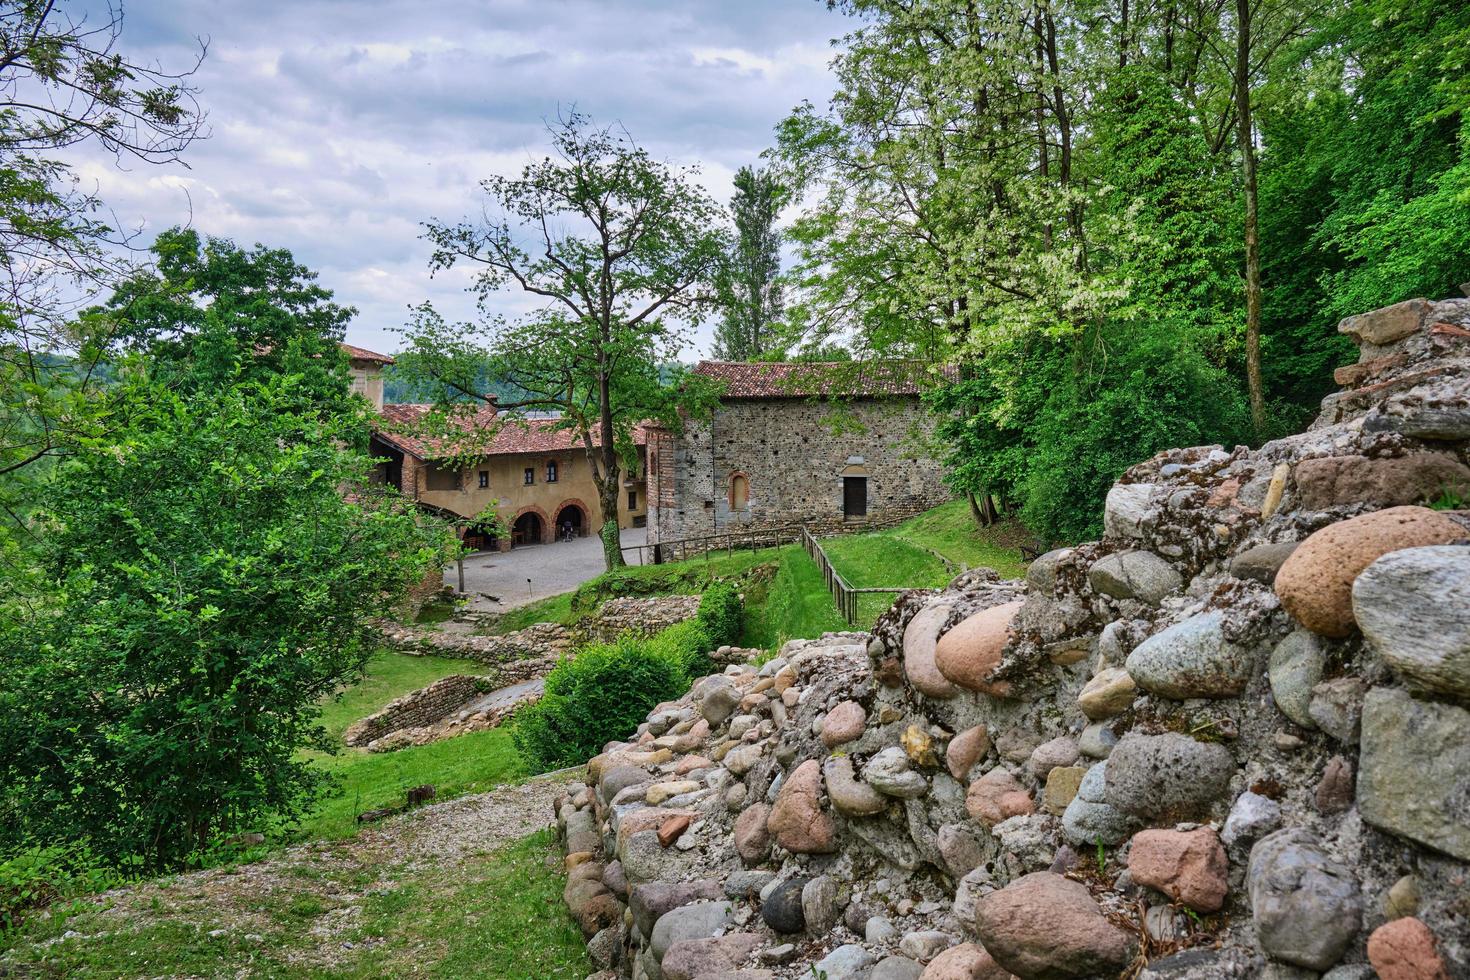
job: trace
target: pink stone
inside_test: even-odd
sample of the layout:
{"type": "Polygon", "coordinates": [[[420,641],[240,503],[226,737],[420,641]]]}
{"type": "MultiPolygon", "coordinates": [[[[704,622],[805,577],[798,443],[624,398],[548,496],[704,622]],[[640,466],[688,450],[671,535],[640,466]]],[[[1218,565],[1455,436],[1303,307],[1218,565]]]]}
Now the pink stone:
{"type": "Polygon", "coordinates": [[[1013,975],[1001,968],[983,948],[973,943],[966,943],[951,948],[940,954],[931,962],[921,975],[920,980],[1014,980],[1013,975]]]}
{"type": "Polygon", "coordinates": [[[866,712],[860,704],[854,701],[848,700],[837,704],[826,716],[821,727],[821,741],[830,748],[855,740],[862,735],[866,722],[866,712]]]}
{"type": "Polygon", "coordinates": [[[833,819],[821,806],[822,778],[820,763],[810,758],[790,773],[783,784],[766,825],[777,844],[794,853],[831,853],[834,848],[835,827],[833,819]]]}
{"type": "Polygon", "coordinates": [[[1034,813],[1035,805],[1030,795],[1007,769],[997,766],[972,783],[966,798],[966,807],[971,816],[991,827],[1013,816],[1034,813]]]}
{"type": "Polygon", "coordinates": [[[1413,917],[1403,917],[1382,925],[1371,934],[1367,944],[1368,959],[1381,980],[1448,980],[1449,975],[1444,961],[1438,951],[1434,935],[1422,921],[1413,917]]]}
{"type": "Polygon", "coordinates": [[[1202,827],[1189,831],[1180,831],[1157,829],[1141,831],[1133,837],[1127,865],[1135,882],[1158,890],[1199,912],[1214,912],[1222,908],[1228,887],[1228,863],[1225,851],[1213,829],[1202,827]]]}
{"type": "Polygon", "coordinates": [[[1024,603],[1018,600],[981,611],[960,622],[941,637],[936,648],[935,663],[940,673],[950,681],[965,688],[998,697],[1009,696],[1009,683],[991,681],[988,676],[1000,664],[1005,647],[1010,637],[1010,625],[1024,603]]]}
{"type": "Polygon", "coordinates": [[[956,779],[966,779],[971,768],[989,751],[990,739],[985,725],[977,725],[958,734],[952,738],[946,750],[946,765],[951,775],[956,779]]]}

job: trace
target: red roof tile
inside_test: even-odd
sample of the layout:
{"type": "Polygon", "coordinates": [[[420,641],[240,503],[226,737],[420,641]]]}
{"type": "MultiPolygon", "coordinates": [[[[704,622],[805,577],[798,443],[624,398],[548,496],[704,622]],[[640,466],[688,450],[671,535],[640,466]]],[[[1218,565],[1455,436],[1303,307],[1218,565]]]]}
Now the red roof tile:
{"type": "Polygon", "coordinates": [[[346,353],[350,360],[357,360],[373,362],[383,364],[393,364],[395,360],[391,356],[382,354],[346,343],[339,343],[340,348],[346,353]]]}
{"type": "Polygon", "coordinates": [[[953,368],[934,369],[931,364],[915,361],[817,362],[743,362],[701,361],[694,370],[696,374],[726,383],[725,399],[805,398],[819,396],[852,397],[882,397],[917,395],[940,379],[954,377],[953,368]]]}
{"type": "MultiPolygon", "coordinates": [[[[499,428],[490,435],[488,443],[466,440],[465,446],[484,456],[559,452],[582,448],[581,440],[572,430],[555,428],[560,420],[552,418],[524,419],[506,417],[499,424],[499,428]]],[[[381,431],[376,434],[383,441],[420,459],[433,459],[454,452],[453,440],[421,436],[410,432],[434,407],[426,404],[385,404],[381,412],[393,428],[410,431],[381,431]]],[[[485,405],[472,416],[455,418],[455,425],[468,433],[489,429],[496,425],[496,409],[485,405]]],[[[647,445],[646,427],[641,424],[634,428],[635,445],[647,445]]]]}

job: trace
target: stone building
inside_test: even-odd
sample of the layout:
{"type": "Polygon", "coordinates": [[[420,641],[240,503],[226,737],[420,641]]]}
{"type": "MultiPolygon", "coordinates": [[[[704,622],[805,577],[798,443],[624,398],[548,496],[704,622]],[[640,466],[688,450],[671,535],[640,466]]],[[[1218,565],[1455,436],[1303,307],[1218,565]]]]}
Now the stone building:
{"type": "MultiPolygon", "coordinates": [[[[372,437],[370,453],[381,460],[376,476],[414,501],[462,526],[465,543],[472,548],[507,550],[513,546],[553,542],[566,533],[581,537],[597,531],[602,522],[591,464],[581,443],[570,431],[556,429],[556,418],[513,420],[499,418],[493,405],[460,422],[468,440],[429,438],[415,431],[433,406],[422,404],[384,404],[381,370],[392,358],[343,344],[351,360],[353,388],[374,403],[385,423],[372,437]],[[492,505],[511,533],[496,538],[472,521],[492,505]],[[478,456],[468,463],[454,460],[461,441],[472,441],[478,456]]],[[[619,514],[620,528],[641,526],[646,518],[646,486],[643,478],[646,437],[641,428],[634,433],[638,456],[633,466],[624,466],[619,514]]]]}
{"type": "Polygon", "coordinates": [[[687,425],[682,433],[650,425],[648,439],[649,543],[745,529],[753,530],[800,522],[818,531],[909,516],[950,499],[931,448],[932,420],[918,399],[929,368],[904,362],[793,364],[704,361],[694,372],[723,383],[726,389],[712,418],[687,425]]]}

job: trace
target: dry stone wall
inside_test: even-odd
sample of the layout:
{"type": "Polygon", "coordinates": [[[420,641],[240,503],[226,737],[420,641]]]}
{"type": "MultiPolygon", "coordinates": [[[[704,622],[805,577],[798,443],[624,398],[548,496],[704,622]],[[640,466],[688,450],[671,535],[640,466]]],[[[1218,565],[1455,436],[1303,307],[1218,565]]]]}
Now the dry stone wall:
{"type": "Polygon", "coordinates": [[[431,725],[470,701],[483,690],[484,678],[465,675],[452,675],[436,680],[426,687],[395,699],[382,710],[355,723],[347,729],[343,739],[349,747],[365,746],[393,732],[431,725]]]}
{"type": "Polygon", "coordinates": [[[653,711],[628,741],[610,743],[556,806],[569,869],[564,897],[604,978],[761,980],[818,976],[833,980],[1053,978],[1419,980],[1470,977],[1470,513],[1424,507],[1464,499],[1470,429],[1470,300],[1413,301],[1343,322],[1362,352],[1309,431],[1253,450],[1200,447],[1163,453],[1129,470],[1107,496],[1104,539],[1042,556],[1022,582],[1003,582],[986,569],[965,573],[943,590],[906,593],[869,633],[793,642],[761,669],[735,664],[653,711]]]}

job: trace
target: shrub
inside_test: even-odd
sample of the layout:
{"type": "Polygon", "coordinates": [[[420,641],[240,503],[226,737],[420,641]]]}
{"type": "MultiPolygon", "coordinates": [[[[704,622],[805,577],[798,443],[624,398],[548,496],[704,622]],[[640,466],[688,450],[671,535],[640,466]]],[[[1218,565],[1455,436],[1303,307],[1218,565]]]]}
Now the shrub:
{"type": "Polygon", "coordinates": [[[733,583],[717,582],[707,587],[702,594],[697,615],[697,620],[707,635],[712,648],[738,643],[742,629],[742,603],[737,587],[733,583]]]}
{"type": "Polygon", "coordinates": [[[93,893],[115,886],[124,880],[121,876],[106,869],[81,845],[26,849],[0,861],[0,936],[19,925],[29,912],[45,907],[68,895],[93,893]]]}
{"type": "Polygon", "coordinates": [[[700,620],[689,620],[667,628],[645,642],[654,654],[666,658],[678,666],[687,682],[713,672],[713,665],[708,655],[716,645],[700,620]]]}
{"type": "Polygon", "coordinates": [[[562,660],[546,678],[546,693],[540,701],[517,712],[511,737],[531,771],[542,772],[575,765],[598,753],[605,742],[630,734],[655,704],[676,697],[688,688],[689,678],[675,658],[658,648],[658,643],[625,638],[614,643],[589,646],[573,658],[562,660]]]}

